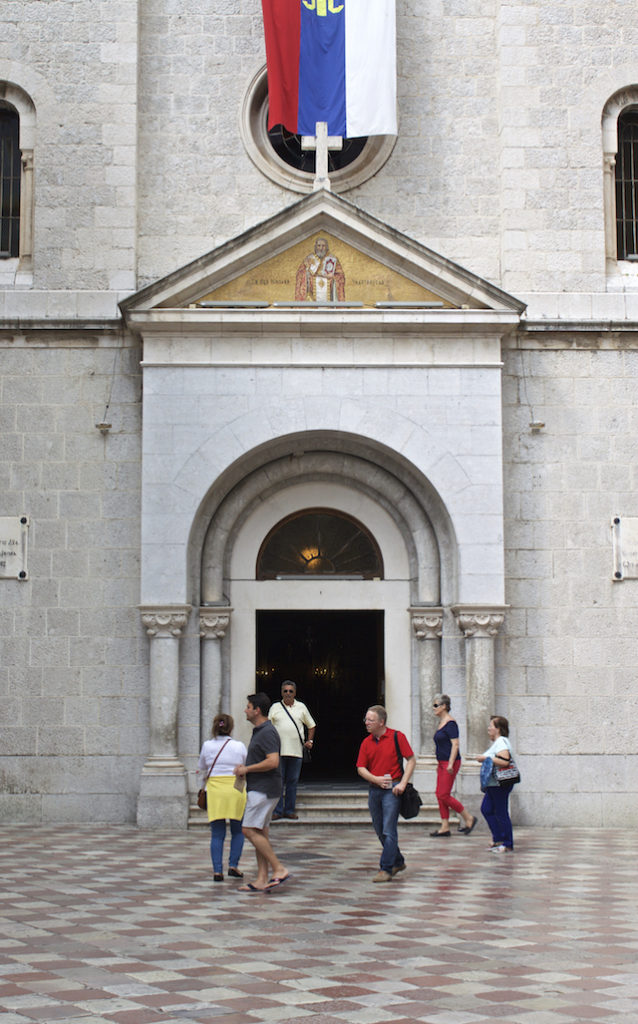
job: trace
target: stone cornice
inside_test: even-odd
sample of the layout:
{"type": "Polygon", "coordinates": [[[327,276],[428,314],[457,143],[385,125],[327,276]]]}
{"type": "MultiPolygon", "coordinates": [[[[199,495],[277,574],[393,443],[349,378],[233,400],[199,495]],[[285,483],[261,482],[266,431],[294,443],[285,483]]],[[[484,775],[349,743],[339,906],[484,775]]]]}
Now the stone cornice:
{"type": "MultiPolygon", "coordinates": [[[[561,337],[561,347],[592,349],[591,334],[605,335],[628,334],[638,334],[638,322],[634,319],[616,319],[610,318],[606,320],[598,319],[541,319],[521,321],[519,332],[520,338],[526,342],[531,340],[533,336],[539,335],[538,344],[543,347],[549,347],[547,337],[555,335],[561,337]],[[578,342],[578,335],[587,336],[587,341],[578,342]],[[565,339],[564,335],[571,336],[565,339]]],[[[604,343],[609,346],[608,338],[604,343]]]]}
{"type": "Polygon", "coordinates": [[[221,309],[165,308],[131,311],[126,318],[128,329],[146,336],[159,333],[174,332],[196,334],[243,332],[252,339],[268,332],[287,330],[296,334],[316,328],[324,329],[327,325],[342,332],[357,333],[380,333],[394,331],[413,331],[417,334],[466,330],[469,326],[474,331],[499,336],[515,329],[520,324],[520,315],[507,310],[445,308],[441,309],[386,309],[326,307],[299,308],[235,309],[230,307],[221,309]]]}
{"type": "Polygon", "coordinates": [[[180,638],[186,626],[191,609],[191,605],[155,605],[153,606],[139,606],[142,622],[148,636],[153,637],[167,638],[171,637],[180,638]]]}
{"type": "Polygon", "coordinates": [[[21,342],[32,348],[38,344],[67,344],[74,347],[81,345],[93,347],[99,342],[99,335],[123,337],[124,327],[122,319],[66,317],[62,319],[28,317],[11,317],[7,315],[0,317],[0,343],[14,347],[20,347],[21,342]]]}

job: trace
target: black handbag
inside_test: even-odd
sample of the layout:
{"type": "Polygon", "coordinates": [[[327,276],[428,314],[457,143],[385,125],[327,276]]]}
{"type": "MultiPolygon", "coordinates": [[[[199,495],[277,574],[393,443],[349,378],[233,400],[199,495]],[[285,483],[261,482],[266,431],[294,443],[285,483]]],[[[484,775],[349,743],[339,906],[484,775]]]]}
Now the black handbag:
{"type": "MultiPolygon", "coordinates": [[[[420,795],[411,782],[408,782],[403,793],[400,798],[400,805],[399,812],[402,817],[407,820],[418,816],[422,801],[420,795]]],[[[403,773],[403,755],[401,754],[396,731],[394,731],[394,738],[399,765],[403,773]]]]}
{"type": "Polygon", "coordinates": [[[410,781],[401,796],[400,811],[400,815],[405,819],[410,819],[418,816],[422,802],[421,796],[410,781]]]}
{"type": "Polygon", "coordinates": [[[511,756],[508,766],[504,768],[495,767],[494,772],[499,786],[513,785],[519,783],[521,779],[520,771],[511,756]]]}

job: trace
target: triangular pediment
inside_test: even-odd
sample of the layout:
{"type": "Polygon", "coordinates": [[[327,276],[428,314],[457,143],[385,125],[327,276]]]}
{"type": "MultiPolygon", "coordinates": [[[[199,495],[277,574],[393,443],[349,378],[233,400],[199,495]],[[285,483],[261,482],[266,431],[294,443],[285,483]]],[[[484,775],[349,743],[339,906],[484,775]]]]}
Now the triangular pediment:
{"type": "Polygon", "coordinates": [[[440,295],[327,230],[312,233],[271,258],[242,273],[204,295],[201,302],[229,305],[238,301],[259,301],[272,304],[323,302],[339,302],[356,303],[368,308],[375,308],[379,302],[398,302],[450,306],[440,295]]]}
{"type": "Polygon", "coordinates": [[[392,308],[435,310],[479,310],[520,315],[525,305],[493,285],[425,247],[330,192],[322,191],[308,196],[269,219],[125,300],[121,305],[125,318],[133,324],[138,314],[174,310],[244,309],[251,310],[286,307],[315,309],[317,305],[332,304],[378,312],[392,308]]]}

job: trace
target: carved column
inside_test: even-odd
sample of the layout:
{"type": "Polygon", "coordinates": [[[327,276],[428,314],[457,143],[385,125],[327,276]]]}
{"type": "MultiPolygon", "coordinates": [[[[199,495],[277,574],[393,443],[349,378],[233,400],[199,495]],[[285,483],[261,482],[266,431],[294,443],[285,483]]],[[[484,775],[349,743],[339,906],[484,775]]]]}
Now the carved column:
{"type": "Polygon", "coordinates": [[[149,698],[150,702],[150,752],[142,770],[137,816],[138,826],[144,828],[186,827],[188,815],[187,779],[185,767],[177,757],[178,703],[179,697],[179,641],[188,620],[190,605],[140,607],[143,625],[150,640],[149,698]]]}
{"type": "MultiPolygon", "coordinates": [[[[202,639],[201,652],[201,690],[200,730],[202,743],[210,737],[213,718],[222,711],[222,701],[228,702],[229,694],[224,693],[223,683],[222,650],[221,644],[230,624],[231,608],[223,608],[201,607],[199,611],[200,635],[202,639]]],[[[229,707],[225,706],[224,711],[230,713],[229,707]]]]}
{"type": "Polygon", "coordinates": [[[604,153],[603,166],[603,189],[605,236],[605,255],[608,262],[615,263],[617,256],[616,225],[616,183],[615,179],[616,153],[604,153]]]}
{"type": "Polygon", "coordinates": [[[413,633],[418,643],[417,647],[419,691],[420,729],[420,755],[431,754],[431,749],[425,750],[425,738],[431,730],[433,697],[441,690],[441,642],[443,619],[443,609],[439,607],[434,608],[430,607],[426,608],[412,607],[410,611],[413,633]]]}
{"type": "Polygon", "coordinates": [[[451,608],[459,627],[464,634],[466,643],[467,742],[467,751],[470,756],[480,753],[489,745],[486,732],[490,715],[495,714],[495,684],[494,639],[504,621],[504,606],[459,605],[451,608]]]}
{"type": "Polygon", "coordinates": [[[20,270],[29,270],[32,266],[34,225],[33,221],[34,205],[34,154],[32,149],[23,149],[21,155],[21,166],[20,221],[19,254],[19,264],[20,270]]]}

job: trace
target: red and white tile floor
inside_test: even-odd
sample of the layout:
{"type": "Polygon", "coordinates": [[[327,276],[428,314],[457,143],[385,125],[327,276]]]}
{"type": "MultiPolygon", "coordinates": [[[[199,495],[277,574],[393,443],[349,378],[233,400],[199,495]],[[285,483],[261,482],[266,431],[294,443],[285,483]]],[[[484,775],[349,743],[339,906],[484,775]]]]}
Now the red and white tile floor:
{"type": "MultiPolygon", "coordinates": [[[[402,829],[401,841],[409,868],[389,884],[370,883],[377,869],[378,844],[370,828],[306,828],[299,826],[272,829],[273,841],[293,877],[277,891],[255,896],[238,893],[239,881],[212,882],[207,831],[144,833],[128,827],[0,828],[0,1024],[62,1023],[67,1024],[252,1024],[283,1021],[289,1024],[480,1024],[497,1020],[507,1024],[636,1024],[638,1020],[638,877],[635,833],[628,831],[518,829],[515,854],[490,854],[484,826],[470,835],[435,841],[420,826],[402,829]]],[[[254,856],[247,843],[241,865],[251,878],[254,856]]]]}

